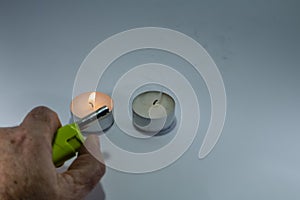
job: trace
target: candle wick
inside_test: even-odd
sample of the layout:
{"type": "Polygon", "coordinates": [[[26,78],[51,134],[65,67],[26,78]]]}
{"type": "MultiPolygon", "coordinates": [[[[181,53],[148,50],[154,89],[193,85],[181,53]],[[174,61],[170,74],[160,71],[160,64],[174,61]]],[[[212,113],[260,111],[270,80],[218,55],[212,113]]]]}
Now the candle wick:
{"type": "Polygon", "coordinates": [[[157,98],[153,103],[153,105],[157,104],[159,100],[157,98]]]}
{"type": "Polygon", "coordinates": [[[88,103],[90,104],[92,108],[94,108],[94,104],[91,102],[88,103]]]}
{"type": "Polygon", "coordinates": [[[160,102],[162,97],[162,91],[160,91],[159,94],[158,98],[153,102],[153,106],[154,105],[160,102]]]}

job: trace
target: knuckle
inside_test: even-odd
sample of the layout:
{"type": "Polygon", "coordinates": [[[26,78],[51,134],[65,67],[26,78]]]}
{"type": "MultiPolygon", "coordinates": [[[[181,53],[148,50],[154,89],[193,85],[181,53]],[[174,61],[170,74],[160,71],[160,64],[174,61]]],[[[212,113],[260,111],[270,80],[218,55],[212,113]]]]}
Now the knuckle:
{"type": "Polygon", "coordinates": [[[57,114],[49,108],[44,106],[39,106],[35,108],[34,108],[31,113],[35,116],[34,117],[44,116],[45,115],[50,117],[48,118],[54,118],[52,117],[56,118],[57,116],[57,114]]]}
{"type": "Polygon", "coordinates": [[[49,108],[44,106],[39,106],[35,108],[29,113],[30,117],[31,117],[36,120],[49,123],[55,123],[59,122],[59,118],[56,112],[55,112],[49,108]]]}
{"type": "Polygon", "coordinates": [[[106,171],[106,169],[105,165],[101,163],[97,169],[97,170],[94,171],[94,174],[92,178],[90,179],[89,180],[87,184],[86,185],[91,188],[93,188],[101,179],[104,175],[106,171]]]}
{"type": "Polygon", "coordinates": [[[97,170],[95,170],[94,178],[92,182],[94,184],[98,183],[104,175],[106,171],[106,166],[102,163],[101,162],[97,170]]]}

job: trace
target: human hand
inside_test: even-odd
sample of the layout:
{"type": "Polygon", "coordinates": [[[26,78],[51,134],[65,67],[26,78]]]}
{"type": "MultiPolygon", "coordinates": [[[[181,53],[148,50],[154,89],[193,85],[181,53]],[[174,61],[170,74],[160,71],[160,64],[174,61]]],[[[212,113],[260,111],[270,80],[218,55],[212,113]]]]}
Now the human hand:
{"type": "Polygon", "coordinates": [[[94,150],[93,155],[96,155],[97,159],[89,153],[87,149],[82,146],[76,159],[65,173],[60,173],[57,172],[52,160],[52,140],[57,130],[61,125],[56,113],[45,107],[37,107],[30,112],[19,126],[8,128],[0,128],[0,199],[7,200],[17,199],[32,200],[42,199],[45,200],[68,200],[83,199],[94,187],[105,173],[105,166],[102,162],[98,161],[101,156],[98,140],[91,138],[87,138],[88,148],[94,150]]]}

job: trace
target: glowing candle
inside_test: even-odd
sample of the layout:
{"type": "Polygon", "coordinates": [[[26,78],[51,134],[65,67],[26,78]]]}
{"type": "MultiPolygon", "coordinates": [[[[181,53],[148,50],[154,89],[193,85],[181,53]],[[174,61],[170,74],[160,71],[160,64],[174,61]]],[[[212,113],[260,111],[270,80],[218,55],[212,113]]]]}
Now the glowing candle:
{"type": "Polygon", "coordinates": [[[113,123],[113,118],[112,114],[113,106],[113,102],[110,96],[106,94],[99,92],[86,92],[75,97],[72,101],[70,107],[72,115],[73,115],[74,121],[76,121],[82,118],[96,110],[105,105],[109,108],[110,112],[105,116],[94,122],[90,124],[90,126],[83,130],[86,132],[100,132],[105,130],[109,128],[113,123]]]}

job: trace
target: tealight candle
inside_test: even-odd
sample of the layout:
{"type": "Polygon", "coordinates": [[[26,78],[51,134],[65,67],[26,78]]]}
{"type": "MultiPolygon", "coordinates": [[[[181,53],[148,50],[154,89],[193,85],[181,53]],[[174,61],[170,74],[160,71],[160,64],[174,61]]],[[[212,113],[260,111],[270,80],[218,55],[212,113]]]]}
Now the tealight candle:
{"type": "Polygon", "coordinates": [[[107,106],[108,107],[110,111],[108,114],[101,118],[97,121],[91,123],[87,128],[82,131],[87,132],[99,132],[104,131],[110,127],[113,123],[113,118],[112,114],[113,106],[113,102],[110,96],[106,94],[99,92],[86,92],[75,97],[72,101],[70,107],[72,115],[74,119],[74,121],[77,121],[82,118],[95,111],[101,107],[103,106],[107,106]]]}
{"type": "Polygon", "coordinates": [[[138,95],[133,101],[132,103],[133,125],[140,130],[147,132],[153,132],[155,133],[164,131],[170,128],[173,124],[175,120],[175,102],[173,98],[169,95],[165,93],[157,91],[148,91],[138,95]]]}

